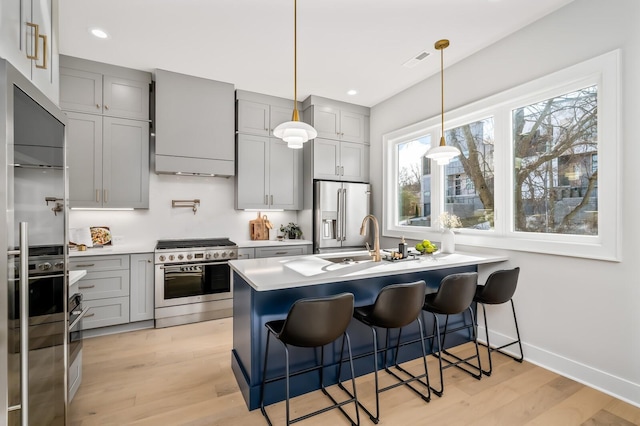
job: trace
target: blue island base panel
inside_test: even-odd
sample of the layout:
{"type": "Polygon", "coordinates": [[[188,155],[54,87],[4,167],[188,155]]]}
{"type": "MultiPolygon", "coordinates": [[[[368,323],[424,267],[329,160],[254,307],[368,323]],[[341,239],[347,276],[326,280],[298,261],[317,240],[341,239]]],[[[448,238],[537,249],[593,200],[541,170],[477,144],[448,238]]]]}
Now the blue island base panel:
{"type": "MultiPolygon", "coordinates": [[[[260,406],[260,386],[262,378],[266,337],[265,323],[272,320],[285,318],[290,306],[299,298],[324,296],[348,291],[354,294],[356,307],[372,304],[380,289],[389,284],[415,281],[423,279],[427,284],[427,292],[435,291],[444,276],[454,273],[477,271],[475,266],[461,267],[325,284],[289,289],[257,292],[234,271],[234,338],[232,354],[232,368],[242,394],[250,411],[260,406]]],[[[347,331],[350,337],[354,359],[355,375],[360,376],[373,372],[373,339],[371,329],[355,320],[350,323],[347,331]]],[[[271,339],[267,379],[283,377],[265,386],[265,405],[285,400],[285,354],[283,345],[276,339],[271,339]]],[[[422,356],[417,323],[413,323],[402,331],[402,342],[414,342],[401,346],[398,358],[400,362],[416,359],[422,356]]],[[[326,387],[336,383],[342,338],[324,348],[324,382],[326,387]]],[[[291,373],[318,365],[320,361],[319,349],[290,347],[291,373]]],[[[290,378],[290,397],[294,397],[320,388],[319,369],[290,378]]],[[[447,335],[445,342],[447,348],[471,341],[471,328],[447,335]]],[[[433,315],[423,312],[424,329],[427,336],[426,343],[427,353],[432,351],[430,336],[433,331],[433,315]]],[[[449,324],[451,329],[470,323],[468,314],[464,317],[460,315],[450,317],[449,324]]],[[[346,347],[340,380],[344,382],[350,380],[350,372],[346,347]]],[[[398,336],[398,330],[390,330],[390,346],[394,349],[398,336]]],[[[384,346],[386,341],[386,331],[378,330],[379,346],[384,346]]],[[[394,350],[388,350],[388,363],[393,362],[394,350]]],[[[383,366],[383,352],[378,352],[379,365],[383,366]]],[[[342,391],[337,390],[334,396],[340,401],[342,391]]]]}

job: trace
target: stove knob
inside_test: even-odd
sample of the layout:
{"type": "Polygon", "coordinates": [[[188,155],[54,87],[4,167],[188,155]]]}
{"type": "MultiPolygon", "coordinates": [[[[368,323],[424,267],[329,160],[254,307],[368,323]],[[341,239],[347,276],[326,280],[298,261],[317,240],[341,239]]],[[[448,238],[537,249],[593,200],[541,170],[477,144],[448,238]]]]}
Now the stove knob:
{"type": "Polygon", "coordinates": [[[211,257],[211,253],[206,253],[205,255],[205,259],[210,259],[211,257]]]}
{"type": "Polygon", "coordinates": [[[179,254],[178,257],[179,260],[181,260],[185,257],[181,254],[179,254]]]}
{"type": "Polygon", "coordinates": [[[44,271],[46,271],[52,268],[52,267],[51,263],[47,262],[40,264],[37,266],[39,270],[44,271]]]}
{"type": "Polygon", "coordinates": [[[213,257],[217,259],[220,255],[218,252],[215,252],[213,255],[213,257]]]}
{"type": "Polygon", "coordinates": [[[222,252],[221,256],[222,258],[226,258],[228,254],[226,253],[228,252],[222,252]]]}
{"type": "Polygon", "coordinates": [[[166,258],[165,257],[164,255],[160,255],[159,258],[160,261],[163,262],[164,262],[166,258]]]}
{"type": "Polygon", "coordinates": [[[229,256],[232,260],[233,259],[237,258],[237,252],[235,251],[231,251],[229,252],[229,256]]]}
{"type": "Polygon", "coordinates": [[[64,262],[63,261],[59,261],[54,264],[54,268],[57,269],[63,269],[64,265],[64,262]]]}
{"type": "Polygon", "coordinates": [[[187,257],[188,260],[190,260],[194,257],[193,256],[192,254],[188,254],[187,257]]]}
{"type": "Polygon", "coordinates": [[[176,258],[175,257],[174,255],[170,255],[169,258],[170,261],[172,261],[176,258]]]}

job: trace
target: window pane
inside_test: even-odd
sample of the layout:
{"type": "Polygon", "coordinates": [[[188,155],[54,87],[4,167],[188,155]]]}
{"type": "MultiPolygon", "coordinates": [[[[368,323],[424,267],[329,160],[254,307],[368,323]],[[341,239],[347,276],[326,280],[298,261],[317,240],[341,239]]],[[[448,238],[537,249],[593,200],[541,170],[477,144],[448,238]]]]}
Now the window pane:
{"type": "Polygon", "coordinates": [[[463,153],[451,161],[445,168],[445,210],[459,217],[463,228],[488,230],[494,228],[494,118],[489,118],[478,121],[445,131],[446,144],[457,147],[463,153]]]}
{"type": "Polygon", "coordinates": [[[597,235],[598,205],[597,177],[598,173],[597,140],[597,86],[592,86],[517,109],[512,111],[514,150],[514,226],[516,231],[584,235],[597,235]]]}
{"type": "Polygon", "coordinates": [[[398,162],[397,166],[398,174],[397,178],[398,192],[397,209],[398,225],[417,226],[431,226],[431,215],[431,176],[429,160],[423,157],[430,146],[430,135],[418,139],[396,145],[398,162]]]}

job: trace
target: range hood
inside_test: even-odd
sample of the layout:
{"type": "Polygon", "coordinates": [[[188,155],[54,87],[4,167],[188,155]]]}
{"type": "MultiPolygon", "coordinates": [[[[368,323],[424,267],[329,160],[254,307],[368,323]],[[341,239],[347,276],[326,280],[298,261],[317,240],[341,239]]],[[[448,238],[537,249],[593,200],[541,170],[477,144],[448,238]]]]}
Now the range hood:
{"type": "Polygon", "coordinates": [[[228,177],[235,175],[235,104],[234,85],[163,70],[155,70],[155,173],[160,174],[175,174],[199,176],[215,176],[228,177]]]}

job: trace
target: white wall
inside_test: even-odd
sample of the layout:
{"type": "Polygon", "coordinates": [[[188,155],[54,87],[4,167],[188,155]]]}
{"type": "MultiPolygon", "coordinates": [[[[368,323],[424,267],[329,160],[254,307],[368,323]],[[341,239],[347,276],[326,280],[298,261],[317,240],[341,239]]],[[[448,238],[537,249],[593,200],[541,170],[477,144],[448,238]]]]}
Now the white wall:
{"type": "MultiPolygon", "coordinates": [[[[520,266],[521,272],[518,290],[515,297],[527,359],[640,406],[640,283],[638,270],[640,223],[637,219],[640,199],[630,186],[625,188],[602,188],[622,192],[623,261],[618,263],[509,251],[510,262],[499,267],[520,266]]],[[[447,68],[445,72],[445,109],[453,109],[618,48],[622,50],[622,114],[620,118],[623,152],[622,180],[626,185],[640,180],[634,172],[640,155],[636,124],[640,115],[640,4],[637,0],[576,0],[567,6],[468,58],[447,68]]],[[[371,170],[382,170],[382,136],[389,132],[440,114],[439,76],[435,76],[371,108],[371,170]]],[[[490,328],[503,335],[513,335],[509,309],[506,305],[490,311],[490,328]]],[[[382,215],[382,176],[372,174],[374,215],[382,215]]],[[[451,49],[463,41],[451,40],[451,49]]],[[[392,245],[398,240],[388,240],[385,244],[392,245]]]]}
{"type": "MultiPolygon", "coordinates": [[[[166,175],[150,174],[150,197],[148,210],[123,211],[71,211],[69,217],[70,227],[95,226],[109,226],[114,237],[123,237],[122,243],[147,243],[153,248],[157,239],[178,238],[199,238],[228,237],[233,241],[238,242],[249,240],[249,221],[256,218],[258,212],[247,212],[234,210],[234,178],[201,177],[166,175]],[[189,208],[171,208],[173,199],[185,200],[200,199],[201,203],[196,214],[189,208]]],[[[296,222],[296,212],[270,212],[265,213],[276,228],[291,221],[296,222]]],[[[276,230],[271,230],[270,239],[275,239],[276,230]]]]}

